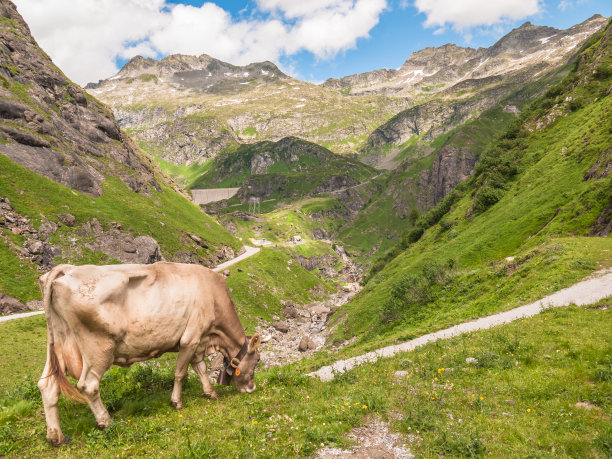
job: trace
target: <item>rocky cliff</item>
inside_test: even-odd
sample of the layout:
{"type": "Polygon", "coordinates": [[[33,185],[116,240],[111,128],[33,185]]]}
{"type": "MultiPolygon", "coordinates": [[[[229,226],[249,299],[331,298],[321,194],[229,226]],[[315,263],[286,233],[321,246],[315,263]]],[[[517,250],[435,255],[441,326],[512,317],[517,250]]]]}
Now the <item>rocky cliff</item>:
{"type": "Polygon", "coordinates": [[[486,110],[497,106],[511,94],[527,86],[540,89],[531,92],[529,97],[540,95],[561,76],[560,69],[572,59],[581,44],[606,24],[606,17],[594,16],[588,20],[567,30],[562,30],[526,23],[510,32],[489,48],[462,48],[455,45],[447,45],[437,48],[427,48],[412,55],[397,72],[402,75],[379,83],[351,89],[351,94],[357,95],[366,90],[370,93],[376,87],[390,89],[414,99],[415,105],[399,113],[377,128],[368,138],[363,148],[366,162],[381,168],[394,168],[399,164],[392,160],[405,146],[408,141],[417,139],[421,142],[430,142],[440,135],[449,132],[470,119],[474,119],[486,110]]]}
{"type": "Polygon", "coordinates": [[[93,196],[98,196],[103,193],[102,184],[107,174],[119,177],[131,190],[146,194],[159,187],[151,160],[140,152],[129,137],[121,131],[110,110],[65,77],[33,39],[27,26],[11,2],[3,0],[0,4],[1,23],[0,28],[0,140],[0,152],[20,164],[57,182],[93,196]]]}

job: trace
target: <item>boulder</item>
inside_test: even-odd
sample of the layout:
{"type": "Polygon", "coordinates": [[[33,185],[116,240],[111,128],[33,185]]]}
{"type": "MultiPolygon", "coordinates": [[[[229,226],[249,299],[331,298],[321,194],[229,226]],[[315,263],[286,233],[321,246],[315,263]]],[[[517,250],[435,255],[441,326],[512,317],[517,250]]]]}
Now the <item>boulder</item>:
{"type": "Polygon", "coordinates": [[[324,314],[328,314],[331,312],[330,308],[323,304],[319,303],[314,303],[314,304],[310,306],[309,311],[310,309],[311,316],[319,316],[324,314]]]}
{"type": "Polygon", "coordinates": [[[276,321],[278,322],[273,323],[273,327],[278,331],[283,333],[287,333],[289,330],[289,326],[286,322],[280,321],[276,321]]]}
{"type": "Polygon", "coordinates": [[[297,309],[293,306],[287,306],[282,313],[284,317],[291,319],[294,319],[299,317],[300,315],[297,309]]]}
{"type": "Polygon", "coordinates": [[[42,254],[44,250],[44,246],[45,246],[43,242],[35,240],[28,248],[29,252],[36,255],[41,254],[42,254]]]}
{"type": "Polygon", "coordinates": [[[137,263],[145,264],[149,264],[157,262],[163,259],[158,243],[152,237],[146,236],[140,236],[134,239],[134,244],[136,248],[137,258],[137,263]]]}
{"type": "Polygon", "coordinates": [[[61,223],[69,227],[73,227],[75,225],[76,221],[76,217],[73,215],[69,213],[64,213],[66,214],[60,214],[58,217],[61,223]]]}
{"type": "Polygon", "coordinates": [[[57,265],[53,259],[61,254],[61,248],[58,246],[45,245],[43,250],[42,257],[42,265],[48,268],[51,268],[57,265]]]}
{"type": "Polygon", "coordinates": [[[15,298],[11,297],[0,292],[0,314],[6,314],[23,312],[29,310],[25,305],[15,298]]]}
{"type": "Polygon", "coordinates": [[[300,341],[298,348],[299,352],[304,352],[308,350],[312,350],[316,348],[316,345],[308,335],[304,335],[300,341]]]}
{"type": "Polygon", "coordinates": [[[98,218],[93,218],[91,222],[89,223],[89,227],[94,234],[94,235],[98,236],[102,235],[104,231],[100,223],[97,219],[98,218]]]}

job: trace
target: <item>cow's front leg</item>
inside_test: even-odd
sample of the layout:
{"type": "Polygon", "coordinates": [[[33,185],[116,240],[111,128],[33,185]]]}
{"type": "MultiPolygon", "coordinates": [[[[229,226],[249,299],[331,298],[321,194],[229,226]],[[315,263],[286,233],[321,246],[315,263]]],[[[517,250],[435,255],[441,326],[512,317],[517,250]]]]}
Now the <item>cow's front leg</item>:
{"type": "Polygon", "coordinates": [[[195,360],[192,360],[191,364],[193,368],[198,375],[201,381],[203,389],[204,394],[210,398],[215,400],[219,398],[210,381],[206,372],[206,365],[204,361],[200,356],[196,356],[195,360]],[[200,359],[200,360],[196,362],[194,361],[200,359]]]}
{"type": "Polygon", "coordinates": [[[196,344],[190,344],[184,345],[181,343],[178,354],[175,374],[174,385],[171,397],[171,405],[177,409],[181,409],[183,407],[182,394],[182,386],[184,378],[187,374],[189,362],[191,361],[196,349],[196,344]]]}

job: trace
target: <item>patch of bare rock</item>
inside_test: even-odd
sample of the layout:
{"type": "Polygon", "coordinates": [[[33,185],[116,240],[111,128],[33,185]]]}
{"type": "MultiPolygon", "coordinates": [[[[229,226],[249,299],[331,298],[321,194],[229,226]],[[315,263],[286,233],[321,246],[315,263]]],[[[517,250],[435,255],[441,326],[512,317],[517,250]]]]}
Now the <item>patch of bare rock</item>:
{"type": "Polygon", "coordinates": [[[414,456],[404,442],[399,434],[390,432],[388,424],[378,419],[374,419],[364,425],[353,429],[348,437],[357,442],[357,445],[349,450],[344,450],[339,448],[325,447],[320,450],[316,456],[319,459],[345,458],[360,459],[414,458],[414,456]]]}
{"type": "Polygon", "coordinates": [[[301,305],[289,300],[281,301],[284,307],[282,317],[275,317],[275,322],[268,324],[263,323],[255,329],[265,338],[270,338],[262,347],[261,360],[265,367],[284,365],[301,359],[324,347],[329,331],[327,324],[329,318],[336,310],[340,306],[345,304],[359,291],[360,287],[356,282],[344,286],[336,293],[330,296],[324,301],[301,305]]]}

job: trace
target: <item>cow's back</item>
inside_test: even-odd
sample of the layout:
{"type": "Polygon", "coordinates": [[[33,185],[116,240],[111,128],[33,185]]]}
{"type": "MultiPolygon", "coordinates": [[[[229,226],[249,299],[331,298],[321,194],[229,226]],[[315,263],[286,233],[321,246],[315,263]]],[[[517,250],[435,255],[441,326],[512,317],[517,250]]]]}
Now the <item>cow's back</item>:
{"type": "Polygon", "coordinates": [[[201,266],[161,262],[150,265],[73,266],[66,269],[63,276],[56,279],[53,285],[53,309],[73,328],[78,328],[82,334],[87,333],[108,336],[117,346],[117,354],[128,359],[173,350],[188,328],[194,333],[203,333],[215,320],[215,296],[224,295],[225,286],[221,276],[201,266]]]}

